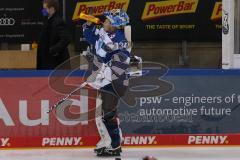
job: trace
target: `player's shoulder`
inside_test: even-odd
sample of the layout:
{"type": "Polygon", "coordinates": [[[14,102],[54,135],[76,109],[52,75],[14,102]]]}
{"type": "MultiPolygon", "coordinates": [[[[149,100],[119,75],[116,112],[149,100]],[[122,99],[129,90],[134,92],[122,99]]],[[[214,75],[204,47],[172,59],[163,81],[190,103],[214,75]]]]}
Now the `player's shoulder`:
{"type": "Polygon", "coordinates": [[[124,30],[121,30],[120,29],[116,30],[116,32],[114,34],[114,35],[113,39],[112,37],[113,41],[117,42],[121,42],[126,40],[124,32],[124,30]]]}

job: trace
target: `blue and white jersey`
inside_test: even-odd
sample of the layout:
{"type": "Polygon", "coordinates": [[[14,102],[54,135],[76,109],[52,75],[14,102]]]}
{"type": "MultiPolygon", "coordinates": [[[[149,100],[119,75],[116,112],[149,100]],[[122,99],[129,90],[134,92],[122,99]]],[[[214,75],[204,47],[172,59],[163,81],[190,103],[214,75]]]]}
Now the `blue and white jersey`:
{"type": "Polygon", "coordinates": [[[97,28],[93,25],[91,26],[85,26],[83,30],[84,36],[89,44],[95,45],[96,55],[100,56],[105,63],[106,63],[110,60],[112,55],[116,53],[124,54],[125,55],[129,57],[130,54],[129,53],[127,50],[128,44],[129,46],[128,42],[125,37],[124,32],[123,30],[117,30],[114,32],[113,33],[107,32],[102,28],[100,29],[95,29],[97,28]]]}
{"type": "Polygon", "coordinates": [[[130,58],[130,53],[127,51],[128,43],[125,37],[124,32],[123,30],[116,30],[115,32],[111,33],[106,32],[102,27],[100,30],[95,28],[95,26],[85,26],[83,30],[84,37],[85,37],[87,42],[90,44],[95,45],[96,55],[99,58],[94,58],[93,63],[96,67],[100,66],[99,63],[102,63],[108,64],[112,71],[112,80],[116,80],[118,79],[124,81],[124,85],[127,85],[125,73],[129,66],[130,58]],[[99,60],[97,59],[101,59],[101,62],[99,60]]]}

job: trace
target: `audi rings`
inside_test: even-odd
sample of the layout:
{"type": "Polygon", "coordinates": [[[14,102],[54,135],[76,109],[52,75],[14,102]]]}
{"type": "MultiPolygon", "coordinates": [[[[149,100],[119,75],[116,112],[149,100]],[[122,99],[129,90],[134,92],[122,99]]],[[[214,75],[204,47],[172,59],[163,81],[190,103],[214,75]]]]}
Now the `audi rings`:
{"type": "Polygon", "coordinates": [[[13,26],[15,23],[15,19],[11,18],[0,18],[0,26],[13,26]]]}

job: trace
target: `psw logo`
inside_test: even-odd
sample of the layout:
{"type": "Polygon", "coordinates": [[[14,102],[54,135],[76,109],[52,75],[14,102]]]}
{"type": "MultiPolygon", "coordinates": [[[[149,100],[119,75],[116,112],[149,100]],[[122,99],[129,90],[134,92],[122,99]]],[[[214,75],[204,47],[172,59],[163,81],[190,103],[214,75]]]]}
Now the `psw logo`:
{"type": "Polygon", "coordinates": [[[156,140],[155,142],[156,136],[129,136],[129,137],[127,136],[123,138],[123,144],[126,145],[146,145],[157,144],[156,140]]]}
{"type": "Polygon", "coordinates": [[[228,144],[227,137],[228,136],[189,136],[188,140],[188,144],[228,144]]]}
{"type": "Polygon", "coordinates": [[[62,138],[58,137],[53,137],[55,138],[43,138],[42,141],[42,146],[77,146],[82,145],[81,139],[83,138],[81,137],[66,137],[62,138]]]}

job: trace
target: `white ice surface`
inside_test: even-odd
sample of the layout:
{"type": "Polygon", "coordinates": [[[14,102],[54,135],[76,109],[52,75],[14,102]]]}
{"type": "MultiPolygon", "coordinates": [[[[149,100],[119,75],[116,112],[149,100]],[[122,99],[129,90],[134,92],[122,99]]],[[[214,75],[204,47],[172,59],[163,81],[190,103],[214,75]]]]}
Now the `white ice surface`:
{"type": "MultiPolygon", "coordinates": [[[[155,156],[159,160],[240,160],[240,147],[217,147],[213,148],[213,147],[208,148],[198,147],[200,148],[192,147],[181,147],[183,148],[177,147],[179,148],[124,148],[121,158],[123,160],[141,160],[141,158],[147,155],[155,156]]],[[[25,150],[0,150],[0,160],[99,160],[104,159],[109,160],[113,160],[116,158],[100,158],[96,157],[92,150],[94,149],[32,149],[28,150],[24,149],[25,150]]]]}

